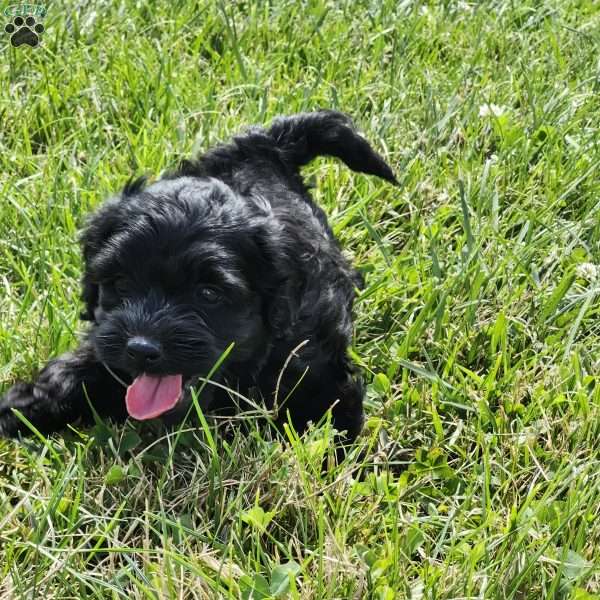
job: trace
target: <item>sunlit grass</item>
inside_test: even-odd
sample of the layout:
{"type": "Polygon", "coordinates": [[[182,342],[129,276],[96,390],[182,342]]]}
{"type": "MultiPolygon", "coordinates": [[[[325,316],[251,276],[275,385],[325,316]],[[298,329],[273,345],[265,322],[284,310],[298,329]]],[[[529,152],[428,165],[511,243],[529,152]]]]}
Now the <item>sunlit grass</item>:
{"type": "Polygon", "coordinates": [[[11,48],[5,35],[0,50],[0,384],[5,388],[74,344],[78,332],[80,259],[76,235],[88,212],[135,174],[154,174],[253,123],[267,123],[276,115],[324,107],[343,109],[393,165],[400,188],[354,173],[332,160],[320,160],[306,169],[341,241],[368,279],[356,309],[356,343],[351,350],[369,382],[365,433],[342,465],[334,466],[328,423],[299,439],[290,428],[279,437],[250,417],[223,436],[213,419],[169,434],[151,425],[101,425],[40,441],[0,441],[0,598],[442,598],[587,599],[600,597],[600,383],[599,379],[600,148],[598,144],[600,9],[593,0],[530,0],[523,2],[214,2],[100,2],[51,3],[41,48],[11,48]]]}

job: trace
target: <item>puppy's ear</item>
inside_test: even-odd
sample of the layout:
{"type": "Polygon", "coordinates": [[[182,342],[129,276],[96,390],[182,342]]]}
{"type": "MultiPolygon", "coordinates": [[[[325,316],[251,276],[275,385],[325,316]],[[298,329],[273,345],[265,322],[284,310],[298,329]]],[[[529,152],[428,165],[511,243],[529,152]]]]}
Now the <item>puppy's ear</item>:
{"type": "Polygon", "coordinates": [[[314,322],[311,326],[321,339],[342,339],[340,346],[344,353],[351,326],[350,314],[357,282],[356,274],[350,265],[337,265],[335,280],[324,276],[325,272],[330,272],[332,264],[320,257],[316,246],[298,230],[292,230],[282,233],[276,225],[272,230],[255,237],[260,250],[259,267],[254,276],[265,302],[264,318],[276,339],[299,335],[302,329],[306,329],[307,318],[314,322]]]}
{"type": "Polygon", "coordinates": [[[315,112],[299,114],[275,119],[268,132],[275,142],[285,162],[295,171],[318,156],[324,155],[338,157],[352,170],[377,176],[392,183],[397,184],[395,176],[387,163],[356,130],[350,117],[337,111],[323,110],[315,112]]]}
{"type": "Polygon", "coordinates": [[[91,281],[88,274],[84,273],[82,280],[82,290],[81,297],[85,306],[84,310],[80,314],[80,319],[87,321],[95,321],[94,312],[98,305],[99,297],[99,286],[91,281]]]}
{"type": "Polygon", "coordinates": [[[95,312],[99,302],[99,287],[92,275],[90,267],[92,260],[117,229],[118,225],[122,220],[119,204],[127,195],[123,194],[106,202],[94,213],[89,217],[86,225],[80,237],[80,243],[84,260],[84,273],[82,279],[82,292],[81,297],[86,307],[80,315],[81,320],[95,321],[95,312]]]}
{"type": "Polygon", "coordinates": [[[274,334],[276,339],[285,337],[295,325],[299,311],[300,304],[296,299],[297,292],[293,288],[293,283],[286,283],[281,286],[271,297],[267,307],[266,320],[274,334]]]}
{"type": "Polygon", "coordinates": [[[300,309],[301,297],[304,275],[304,270],[297,252],[290,250],[294,241],[287,236],[283,236],[276,226],[272,228],[268,225],[257,227],[252,236],[255,250],[254,257],[252,264],[256,269],[252,276],[263,300],[263,317],[275,338],[281,338],[287,335],[290,330],[294,325],[300,309]]]}

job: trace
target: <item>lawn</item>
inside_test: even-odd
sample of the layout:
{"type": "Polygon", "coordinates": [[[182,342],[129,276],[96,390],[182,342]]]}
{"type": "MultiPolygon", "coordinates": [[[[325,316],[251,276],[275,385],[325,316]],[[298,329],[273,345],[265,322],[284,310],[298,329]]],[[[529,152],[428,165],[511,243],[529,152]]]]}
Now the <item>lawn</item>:
{"type": "Polygon", "coordinates": [[[152,175],[254,123],[268,123],[274,116],[325,107],[346,111],[395,169],[399,188],[351,171],[333,159],[321,159],[304,169],[343,244],[368,281],[357,302],[353,357],[362,365],[368,386],[366,430],[343,464],[321,471],[322,459],[333,459],[328,422],[299,439],[291,429],[278,436],[247,416],[231,437],[219,436],[212,418],[170,433],[152,425],[107,423],[21,443],[0,439],[0,598],[163,598],[420,599],[480,598],[585,600],[600,597],[600,67],[600,6],[593,0],[526,0],[519,2],[306,1],[156,2],[98,0],[49,4],[41,46],[12,48],[5,33],[0,39],[0,388],[29,376],[49,358],[73,346],[82,327],[78,289],[81,270],[77,233],[89,212],[134,175],[152,175]]]}

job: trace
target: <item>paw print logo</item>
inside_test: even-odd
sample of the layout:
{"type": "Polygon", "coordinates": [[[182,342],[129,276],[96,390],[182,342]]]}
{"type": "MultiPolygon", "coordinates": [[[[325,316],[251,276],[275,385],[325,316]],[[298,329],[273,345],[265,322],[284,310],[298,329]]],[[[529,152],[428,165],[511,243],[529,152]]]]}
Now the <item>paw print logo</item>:
{"type": "Polygon", "coordinates": [[[26,44],[32,47],[38,46],[41,40],[40,37],[44,31],[44,27],[41,23],[37,23],[33,16],[29,16],[25,18],[18,16],[13,19],[12,23],[7,24],[4,29],[6,33],[11,35],[10,39],[12,46],[17,47],[26,44]]]}

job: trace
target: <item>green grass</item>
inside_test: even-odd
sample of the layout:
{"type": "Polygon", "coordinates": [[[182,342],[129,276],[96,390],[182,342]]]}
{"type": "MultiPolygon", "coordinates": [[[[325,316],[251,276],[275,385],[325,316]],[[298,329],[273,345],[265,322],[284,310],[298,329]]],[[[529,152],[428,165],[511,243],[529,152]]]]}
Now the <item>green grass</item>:
{"type": "Polygon", "coordinates": [[[331,106],[348,112],[394,167],[400,188],[354,173],[332,160],[320,160],[306,169],[339,237],[368,278],[357,304],[354,353],[369,381],[367,426],[355,452],[341,465],[321,474],[322,455],[331,453],[329,426],[313,429],[302,442],[290,430],[287,441],[254,427],[227,440],[217,435],[210,417],[203,427],[168,436],[149,427],[108,425],[22,444],[0,440],[0,598],[276,598],[308,599],[417,598],[600,599],[600,146],[597,127],[600,113],[600,6],[593,0],[538,0],[483,2],[335,1],[155,2],[52,2],[41,48],[11,48],[5,35],[0,44],[0,386],[26,378],[48,358],[72,347],[83,326],[78,320],[81,265],[76,239],[86,214],[134,174],[155,173],[253,123],[265,123],[278,114],[331,106]]]}

